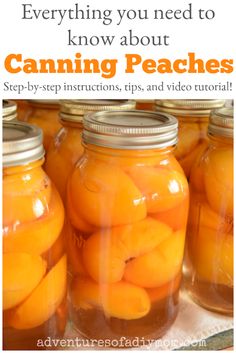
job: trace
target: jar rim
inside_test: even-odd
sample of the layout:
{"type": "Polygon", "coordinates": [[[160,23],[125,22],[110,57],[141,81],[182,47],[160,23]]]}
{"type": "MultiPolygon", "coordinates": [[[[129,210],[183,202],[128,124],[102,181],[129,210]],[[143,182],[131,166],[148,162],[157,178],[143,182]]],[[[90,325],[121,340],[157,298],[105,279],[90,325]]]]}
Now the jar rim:
{"type": "Polygon", "coordinates": [[[92,99],[88,100],[60,100],[60,112],[59,114],[62,121],[68,121],[82,123],[84,115],[90,112],[105,111],[118,110],[122,110],[135,109],[135,105],[136,105],[135,101],[131,100],[119,100],[92,99]]]}
{"type": "Polygon", "coordinates": [[[216,109],[221,107],[225,104],[225,100],[221,99],[166,99],[161,100],[155,100],[155,104],[156,110],[166,112],[175,115],[181,115],[185,117],[191,117],[204,116],[209,115],[212,109],[216,109]]]}
{"type": "Polygon", "coordinates": [[[178,124],[177,119],[168,114],[158,112],[139,110],[126,110],[124,111],[111,111],[99,112],[87,114],[84,118],[84,129],[82,135],[83,142],[103,147],[118,149],[131,149],[135,150],[142,149],[151,149],[168,147],[177,144],[178,124]]]}
{"type": "Polygon", "coordinates": [[[2,158],[3,162],[3,167],[7,167],[21,165],[35,161],[41,159],[44,155],[44,150],[42,142],[42,130],[39,128],[30,124],[21,122],[12,121],[10,122],[3,122],[3,144],[2,142],[3,150],[2,158]]]}
{"type": "Polygon", "coordinates": [[[233,107],[223,107],[223,108],[215,110],[212,111],[210,116],[208,130],[208,134],[211,136],[219,136],[233,138],[234,122],[234,116],[233,107]]]}

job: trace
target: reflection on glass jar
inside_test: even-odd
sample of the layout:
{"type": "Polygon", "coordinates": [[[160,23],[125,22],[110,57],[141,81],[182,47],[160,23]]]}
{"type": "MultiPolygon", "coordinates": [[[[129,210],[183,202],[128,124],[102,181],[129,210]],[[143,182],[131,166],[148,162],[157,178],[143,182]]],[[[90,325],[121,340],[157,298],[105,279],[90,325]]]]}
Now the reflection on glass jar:
{"type": "Polygon", "coordinates": [[[233,307],[233,180],[233,112],[232,108],[222,108],[212,112],[208,129],[209,137],[209,142],[204,152],[198,156],[193,166],[190,178],[190,194],[191,198],[187,236],[188,243],[187,248],[185,272],[186,272],[186,286],[193,299],[203,306],[210,310],[232,315],[233,307]]]}
{"type": "Polygon", "coordinates": [[[124,337],[155,338],[162,336],[174,321],[178,310],[178,301],[188,208],[188,184],[181,168],[172,153],[177,137],[177,120],[169,115],[150,112],[113,111],[115,112],[101,112],[87,115],[84,120],[83,142],[85,147],[84,155],[77,164],[67,183],[67,208],[69,221],[67,240],[70,280],[70,310],[73,323],[80,333],[90,338],[107,339],[124,337]]]}
{"type": "Polygon", "coordinates": [[[83,148],[81,142],[81,138],[83,122],[83,116],[89,112],[96,111],[134,109],[135,107],[135,102],[130,100],[61,100],[60,115],[60,121],[63,127],[58,132],[54,138],[53,143],[51,144],[46,157],[46,161],[44,167],[47,173],[56,186],[64,202],[65,201],[66,187],[67,180],[72,171],[75,164],[83,153],[83,148]]]}
{"type": "Polygon", "coordinates": [[[62,231],[64,220],[64,210],[60,196],[41,167],[43,162],[44,151],[42,145],[42,135],[41,130],[28,124],[16,122],[3,123],[3,196],[2,200],[3,214],[3,244],[3,341],[4,349],[37,349],[37,339],[63,337],[66,321],[66,260],[64,238],[62,231]]]}
{"type": "Polygon", "coordinates": [[[43,130],[43,143],[46,153],[49,147],[49,146],[55,135],[61,127],[59,119],[59,101],[55,100],[29,100],[29,109],[26,120],[29,123],[39,127],[43,130]]]}
{"type": "Polygon", "coordinates": [[[172,114],[177,118],[179,123],[178,142],[175,152],[176,157],[183,169],[188,179],[189,177],[191,168],[195,160],[196,156],[204,150],[207,143],[207,129],[210,112],[213,109],[221,107],[224,105],[225,100],[199,100],[156,100],[156,111],[161,111],[172,114]]]}

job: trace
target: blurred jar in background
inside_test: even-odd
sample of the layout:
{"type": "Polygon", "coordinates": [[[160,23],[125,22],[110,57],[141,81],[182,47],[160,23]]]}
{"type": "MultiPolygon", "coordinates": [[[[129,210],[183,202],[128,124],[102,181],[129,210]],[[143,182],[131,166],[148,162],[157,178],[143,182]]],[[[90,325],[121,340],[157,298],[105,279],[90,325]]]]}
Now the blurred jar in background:
{"type": "Polygon", "coordinates": [[[225,102],[225,106],[228,107],[233,107],[234,105],[234,100],[227,99],[225,102]]]}
{"type": "Polygon", "coordinates": [[[207,143],[207,129],[210,113],[212,109],[215,109],[223,106],[226,100],[215,100],[156,100],[155,103],[156,111],[162,111],[174,115],[178,120],[179,124],[178,143],[175,152],[176,157],[183,169],[188,179],[194,161],[197,155],[203,151],[207,143]]]}
{"type": "Polygon", "coordinates": [[[27,100],[14,100],[14,101],[17,105],[17,120],[25,122],[27,121],[28,115],[30,111],[29,106],[29,104],[27,100]]]}
{"type": "Polygon", "coordinates": [[[70,292],[69,303],[72,321],[81,334],[93,339],[148,338],[157,338],[162,336],[174,322],[178,311],[178,302],[188,209],[188,184],[182,169],[173,155],[173,150],[177,140],[177,120],[168,114],[140,111],[108,111],[85,115],[84,122],[83,141],[85,148],[84,154],[78,162],[68,180],[67,189],[67,214],[70,224],[67,233],[68,258],[70,278],[70,292]]]}
{"type": "Polygon", "coordinates": [[[233,109],[225,107],[211,113],[208,131],[209,138],[208,145],[205,151],[198,156],[193,166],[190,177],[190,208],[187,235],[187,247],[185,273],[186,277],[186,285],[189,292],[192,297],[197,303],[210,310],[216,311],[220,313],[232,315],[233,311],[233,186],[234,182],[233,173],[233,109]]]}
{"type": "Polygon", "coordinates": [[[136,100],[136,109],[141,110],[146,110],[153,111],[155,107],[155,101],[153,100],[144,100],[138,99],[140,100],[136,100]]]}
{"type": "Polygon", "coordinates": [[[116,110],[135,109],[135,101],[127,100],[62,100],[60,103],[60,123],[62,124],[62,128],[58,132],[53,141],[48,151],[44,168],[47,173],[56,186],[64,202],[65,201],[66,185],[68,177],[72,171],[75,164],[81,156],[83,152],[83,147],[81,143],[81,138],[83,123],[83,116],[89,112],[95,111],[116,110]]]}
{"type": "Polygon", "coordinates": [[[22,122],[3,122],[3,156],[2,207],[3,211],[2,222],[2,244],[3,254],[2,258],[3,274],[2,290],[3,302],[3,348],[9,350],[20,350],[39,349],[37,344],[39,339],[43,340],[47,338],[59,338],[63,336],[65,328],[67,315],[66,302],[66,278],[67,280],[65,245],[62,229],[64,221],[64,208],[59,195],[42,168],[44,152],[42,144],[42,133],[41,129],[22,122]]]}
{"type": "Polygon", "coordinates": [[[55,100],[28,100],[29,107],[29,111],[26,121],[31,124],[35,125],[41,128],[43,132],[43,145],[46,153],[49,147],[49,146],[55,135],[61,127],[59,119],[59,101],[55,100]]]}
{"type": "Polygon", "coordinates": [[[5,122],[15,120],[17,120],[17,106],[15,102],[13,101],[4,99],[2,102],[2,120],[5,122]]]}

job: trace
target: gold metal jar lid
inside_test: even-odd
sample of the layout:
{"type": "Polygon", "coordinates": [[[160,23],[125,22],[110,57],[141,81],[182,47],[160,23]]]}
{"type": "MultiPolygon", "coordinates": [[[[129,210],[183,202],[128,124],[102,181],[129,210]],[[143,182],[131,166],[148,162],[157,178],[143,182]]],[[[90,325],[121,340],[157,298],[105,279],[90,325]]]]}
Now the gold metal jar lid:
{"type": "Polygon", "coordinates": [[[60,111],[60,118],[65,121],[69,121],[73,122],[82,123],[84,115],[91,112],[103,111],[122,110],[130,110],[135,109],[136,104],[134,100],[61,100],[60,103],[61,104],[60,111]]]}
{"type": "Polygon", "coordinates": [[[185,116],[205,116],[210,114],[211,110],[219,108],[223,106],[225,102],[225,100],[215,99],[210,99],[202,100],[198,99],[192,100],[188,99],[184,100],[182,99],[178,99],[180,100],[155,100],[155,105],[156,111],[163,111],[171,114],[185,116]]]}
{"type": "Polygon", "coordinates": [[[178,124],[177,119],[170,115],[163,113],[139,110],[131,111],[108,111],[92,113],[85,116],[84,120],[83,141],[86,143],[109,148],[132,150],[143,150],[168,147],[177,144],[178,124]]]}
{"type": "Polygon", "coordinates": [[[14,166],[26,164],[40,159],[44,156],[44,151],[42,143],[42,130],[35,126],[26,123],[20,122],[3,122],[3,153],[2,158],[4,167],[14,166]]]}
{"type": "Polygon", "coordinates": [[[208,134],[212,136],[219,136],[233,138],[234,121],[233,114],[233,107],[223,107],[223,108],[212,111],[210,117],[208,129],[208,134]]]}
{"type": "Polygon", "coordinates": [[[3,121],[11,121],[15,119],[16,119],[17,115],[17,105],[14,101],[8,100],[3,100],[2,103],[2,117],[3,121]]]}

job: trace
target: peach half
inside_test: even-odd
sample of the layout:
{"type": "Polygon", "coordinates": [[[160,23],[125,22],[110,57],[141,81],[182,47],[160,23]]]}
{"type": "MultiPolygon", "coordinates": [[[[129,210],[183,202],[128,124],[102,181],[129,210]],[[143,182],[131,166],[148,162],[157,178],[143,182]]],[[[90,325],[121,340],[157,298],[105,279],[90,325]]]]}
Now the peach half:
{"type": "Polygon", "coordinates": [[[147,207],[147,212],[151,214],[168,210],[176,206],[181,203],[188,193],[188,186],[187,181],[184,175],[178,171],[174,171],[159,167],[131,167],[127,172],[141,192],[144,197],[146,201],[147,207]]]}
{"type": "Polygon", "coordinates": [[[29,296],[31,292],[35,289],[43,277],[46,271],[46,263],[40,256],[36,255],[32,255],[25,253],[8,253],[3,255],[3,311],[14,307],[19,304],[29,296]]]}
{"type": "Polygon", "coordinates": [[[117,167],[98,161],[91,160],[84,163],[79,164],[69,180],[71,189],[71,202],[74,206],[76,212],[86,221],[90,224],[100,227],[106,227],[126,224],[136,222],[146,217],[146,207],[145,202],[141,193],[127,174],[117,167]]]}
{"type": "Polygon", "coordinates": [[[172,234],[172,229],[165,224],[151,218],[146,218],[145,220],[132,224],[99,231],[88,238],[84,245],[83,252],[83,261],[87,271],[94,280],[98,282],[104,282],[113,283],[121,280],[123,276],[127,261],[140,256],[151,251],[172,234]]]}
{"type": "Polygon", "coordinates": [[[233,188],[234,184],[233,169],[233,152],[232,148],[219,148],[211,151],[208,155],[206,162],[204,176],[205,186],[207,198],[211,207],[215,212],[232,216],[233,214],[233,188]]]}
{"type": "Polygon", "coordinates": [[[193,193],[189,218],[189,225],[190,229],[194,228],[197,230],[202,227],[206,227],[211,229],[225,233],[232,232],[233,220],[228,217],[223,217],[215,212],[215,211],[211,209],[205,198],[200,196],[195,196],[193,193]]]}
{"type": "Polygon", "coordinates": [[[66,293],[66,256],[64,255],[54,267],[50,271],[43,279],[26,300],[13,311],[9,321],[10,326],[16,329],[29,329],[34,328],[41,325],[47,321],[55,312],[58,307],[61,303],[66,293]]]}
{"type": "Polygon", "coordinates": [[[166,211],[157,213],[152,215],[152,217],[159,221],[164,223],[171,227],[174,231],[176,231],[182,228],[182,229],[186,227],[188,213],[189,205],[189,200],[187,196],[181,203],[173,208],[166,211]]]}
{"type": "Polygon", "coordinates": [[[47,207],[51,198],[51,183],[49,179],[41,168],[34,168],[33,170],[25,171],[22,168],[22,173],[9,175],[3,178],[3,227],[12,226],[16,224],[34,221],[44,215],[47,211],[47,207]]]}
{"type": "Polygon", "coordinates": [[[105,285],[100,285],[88,278],[84,277],[76,277],[72,285],[71,298],[72,302],[76,309],[84,309],[86,310],[95,307],[100,307],[104,312],[107,317],[113,317],[126,320],[132,320],[141,318],[148,314],[150,310],[150,300],[147,293],[144,289],[122,281],[116,283],[105,285]]]}
{"type": "Polygon", "coordinates": [[[128,262],[125,268],[124,278],[127,282],[135,284],[135,285],[147,288],[153,288],[161,286],[170,281],[177,275],[181,268],[183,257],[185,236],[185,232],[181,230],[174,233],[165,240],[158,246],[153,250],[128,262]]]}
{"type": "Polygon", "coordinates": [[[233,286],[233,235],[215,231],[215,230],[205,227],[200,227],[199,233],[197,238],[192,245],[193,246],[192,253],[191,257],[193,262],[196,273],[200,278],[211,283],[219,284],[224,285],[231,287],[233,286]]]}
{"type": "Polygon", "coordinates": [[[11,229],[3,235],[3,252],[23,252],[40,255],[48,250],[52,246],[59,236],[63,226],[64,220],[64,209],[59,195],[55,188],[52,192],[52,197],[51,201],[49,205],[49,213],[39,219],[32,222],[26,223],[19,226],[15,229],[11,229]]]}
{"type": "Polygon", "coordinates": [[[91,234],[92,233],[96,231],[97,227],[88,223],[88,222],[84,220],[80,214],[78,209],[75,208],[73,203],[72,200],[72,191],[70,183],[70,181],[69,180],[67,187],[67,198],[66,205],[68,217],[71,223],[75,228],[83,233],[91,234]]]}

